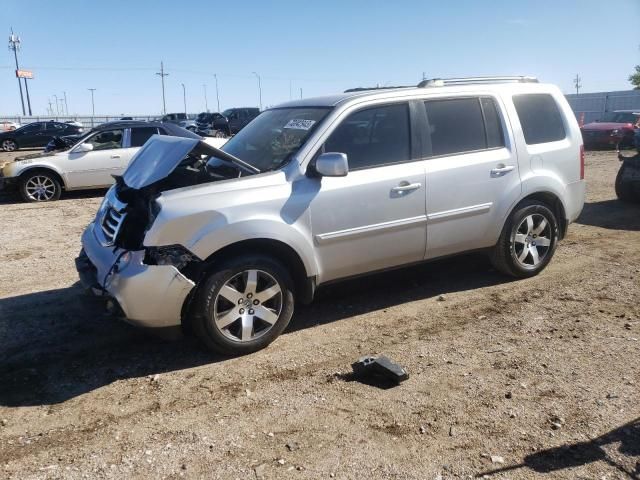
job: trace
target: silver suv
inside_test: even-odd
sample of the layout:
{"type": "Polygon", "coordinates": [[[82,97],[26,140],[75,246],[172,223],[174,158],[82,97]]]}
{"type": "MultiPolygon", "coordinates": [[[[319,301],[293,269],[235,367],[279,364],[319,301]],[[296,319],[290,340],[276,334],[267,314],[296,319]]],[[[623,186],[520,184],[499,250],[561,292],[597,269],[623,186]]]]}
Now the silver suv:
{"type": "Polygon", "coordinates": [[[265,347],[285,329],[293,314],[295,301],[311,302],[316,288],[330,281],[473,250],[486,251],[497,269],[519,279],[536,275],[550,262],[557,244],[583,208],[585,190],[582,139],[576,119],[559,89],[526,76],[424,81],[416,87],[354,92],[290,102],[263,112],[219,150],[194,139],[155,136],[148,141],[107,194],[96,217],[82,236],[83,250],[76,262],[82,281],[96,293],[108,296],[110,306],[135,324],[160,329],[189,325],[210,349],[227,354],[243,354],[265,347]]]}

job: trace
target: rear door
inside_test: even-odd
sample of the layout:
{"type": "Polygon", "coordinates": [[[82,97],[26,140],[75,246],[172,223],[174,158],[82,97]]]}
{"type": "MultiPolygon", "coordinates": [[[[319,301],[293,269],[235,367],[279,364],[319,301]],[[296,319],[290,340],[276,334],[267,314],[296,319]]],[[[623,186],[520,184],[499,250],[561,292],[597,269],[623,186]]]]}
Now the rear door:
{"type": "Polygon", "coordinates": [[[507,211],[520,194],[521,188],[516,151],[500,98],[488,95],[428,100],[424,102],[427,129],[423,144],[427,145],[429,160],[426,165],[427,185],[427,259],[459,252],[483,248],[495,244],[502,226],[502,220],[507,211]]]}

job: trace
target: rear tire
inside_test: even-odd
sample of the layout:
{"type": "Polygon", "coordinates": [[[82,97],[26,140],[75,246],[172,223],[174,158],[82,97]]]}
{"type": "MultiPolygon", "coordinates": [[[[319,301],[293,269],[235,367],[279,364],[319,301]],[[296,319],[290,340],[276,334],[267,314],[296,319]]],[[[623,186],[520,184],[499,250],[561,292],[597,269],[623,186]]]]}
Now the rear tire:
{"type": "Polygon", "coordinates": [[[242,355],[254,352],[267,346],[281,334],[290,322],[294,308],[293,282],[287,269],[278,261],[270,257],[262,255],[243,255],[228,260],[218,266],[204,281],[195,298],[193,324],[194,332],[209,350],[225,355],[242,355]]]}
{"type": "Polygon", "coordinates": [[[23,200],[27,202],[45,202],[59,200],[62,190],[61,185],[56,176],[46,171],[39,170],[26,173],[20,177],[20,194],[23,200]]]}
{"type": "Polygon", "coordinates": [[[541,272],[550,261],[554,254],[559,236],[557,220],[552,210],[544,204],[535,200],[525,200],[516,207],[505,224],[500,237],[491,254],[491,261],[494,267],[501,272],[517,278],[526,278],[534,276],[541,272]]]}
{"type": "Polygon", "coordinates": [[[633,191],[632,186],[628,184],[624,184],[623,177],[625,166],[623,165],[619,170],[616,177],[615,184],[615,193],[619,200],[626,202],[630,202],[639,201],[640,199],[635,199],[633,191]]]}

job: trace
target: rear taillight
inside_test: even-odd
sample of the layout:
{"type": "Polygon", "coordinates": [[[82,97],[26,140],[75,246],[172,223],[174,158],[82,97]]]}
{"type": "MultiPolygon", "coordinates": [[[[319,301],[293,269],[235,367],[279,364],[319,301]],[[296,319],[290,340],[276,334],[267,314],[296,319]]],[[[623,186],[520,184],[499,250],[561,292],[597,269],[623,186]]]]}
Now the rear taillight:
{"type": "Polygon", "coordinates": [[[584,180],[585,166],[585,162],[584,145],[580,145],[580,180],[584,180]]]}

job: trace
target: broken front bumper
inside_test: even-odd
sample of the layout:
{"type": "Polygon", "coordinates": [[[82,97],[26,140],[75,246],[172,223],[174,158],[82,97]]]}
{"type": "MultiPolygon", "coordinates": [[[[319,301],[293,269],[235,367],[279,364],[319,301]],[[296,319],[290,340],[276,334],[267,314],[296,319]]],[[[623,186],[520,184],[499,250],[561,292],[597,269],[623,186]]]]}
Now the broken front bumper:
{"type": "Polygon", "coordinates": [[[102,295],[113,298],[122,310],[128,321],[139,326],[155,328],[173,327],[181,324],[182,307],[187,296],[194,287],[194,283],[179,272],[175,267],[168,265],[144,265],[144,251],[127,251],[113,247],[104,247],[98,241],[94,232],[94,223],[91,223],[85,230],[82,236],[82,251],[76,261],[76,267],[83,285],[97,295],[102,295]]]}

